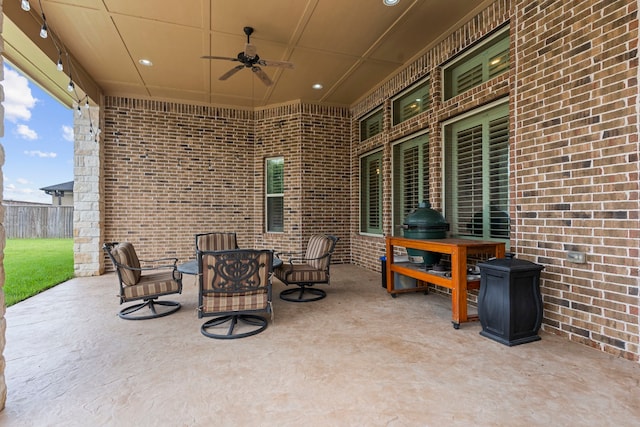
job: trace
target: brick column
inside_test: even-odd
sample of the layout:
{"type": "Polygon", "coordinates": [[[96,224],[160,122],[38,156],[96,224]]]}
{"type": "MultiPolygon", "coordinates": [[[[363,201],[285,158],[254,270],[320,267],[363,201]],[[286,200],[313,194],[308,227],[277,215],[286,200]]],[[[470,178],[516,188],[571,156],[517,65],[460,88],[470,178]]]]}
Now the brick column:
{"type": "MultiPolygon", "coordinates": [[[[6,306],[4,292],[5,277],[4,264],[4,252],[6,237],[4,226],[4,208],[1,203],[3,199],[3,192],[0,192],[0,411],[5,408],[7,392],[5,377],[5,360],[3,355],[6,342],[6,319],[5,321],[6,306]]],[[[3,26],[3,0],[0,0],[0,53],[4,52],[4,40],[1,35],[3,26]]],[[[4,109],[2,104],[0,104],[0,137],[4,136],[4,109]]],[[[2,165],[4,165],[5,155],[2,145],[0,145],[0,184],[3,184],[2,175],[2,165]]],[[[0,82],[4,80],[2,56],[0,58],[0,82]]],[[[0,85],[0,100],[4,100],[4,92],[2,82],[0,85]]]]}
{"type": "Polygon", "coordinates": [[[76,276],[89,276],[102,274],[104,270],[104,260],[101,247],[104,231],[104,195],[102,178],[103,176],[100,137],[98,131],[100,120],[100,107],[92,107],[88,110],[81,106],[82,116],[74,115],[74,219],[74,270],[76,276]]]}

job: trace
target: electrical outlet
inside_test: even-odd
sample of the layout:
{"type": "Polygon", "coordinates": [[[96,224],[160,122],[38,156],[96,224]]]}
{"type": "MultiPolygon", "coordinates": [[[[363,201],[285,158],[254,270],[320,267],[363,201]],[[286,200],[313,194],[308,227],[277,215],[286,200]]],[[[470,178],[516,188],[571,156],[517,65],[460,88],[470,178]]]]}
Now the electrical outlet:
{"type": "Polygon", "coordinates": [[[583,252],[572,251],[568,251],[566,259],[571,262],[578,263],[586,263],[586,254],[583,252]]]}

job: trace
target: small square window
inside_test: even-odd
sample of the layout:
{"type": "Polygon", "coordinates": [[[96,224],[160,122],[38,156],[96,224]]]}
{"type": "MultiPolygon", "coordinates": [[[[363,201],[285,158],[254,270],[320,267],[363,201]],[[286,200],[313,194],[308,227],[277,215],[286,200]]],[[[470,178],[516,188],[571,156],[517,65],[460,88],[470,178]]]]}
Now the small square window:
{"type": "Polygon", "coordinates": [[[444,92],[445,99],[451,98],[508,71],[510,66],[509,49],[510,42],[509,27],[507,26],[487,38],[481,41],[462,55],[443,68],[444,92]]]}
{"type": "Polygon", "coordinates": [[[393,121],[393,125],[396,125],[427,110],[429,106],[430,86],[430,80],[426,79],[402,93],[392,101],[393,121]]]}
{"type": "Polygon", "coordinates": [[[360,120],[360,141],[364,141],[382,132],[383,130],[383,110],[381,107],[376,110],[368,115],[364,118],[360,120]]]}

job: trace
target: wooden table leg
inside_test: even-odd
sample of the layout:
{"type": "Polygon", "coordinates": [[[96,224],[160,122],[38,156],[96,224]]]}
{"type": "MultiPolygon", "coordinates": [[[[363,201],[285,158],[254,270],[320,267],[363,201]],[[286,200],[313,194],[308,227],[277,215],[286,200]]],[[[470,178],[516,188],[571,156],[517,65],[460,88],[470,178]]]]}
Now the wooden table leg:
{"type": "Polygon", "coordinates": [[[452,321],[454,329],[458,329],[460,324],[468,321],[467,302],[468,293],[466,284],[467,276],[466,272],[467,268],[467,252],[465,247],[457,247],[451,256],[452,278],[452,321]]]}

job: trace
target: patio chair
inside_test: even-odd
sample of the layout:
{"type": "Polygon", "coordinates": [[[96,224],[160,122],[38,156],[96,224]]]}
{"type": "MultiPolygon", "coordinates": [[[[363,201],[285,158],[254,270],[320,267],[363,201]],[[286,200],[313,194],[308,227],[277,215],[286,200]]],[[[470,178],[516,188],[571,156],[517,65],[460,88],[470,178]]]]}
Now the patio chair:
{"type": "Polygon", "coordinates": [[[205,322],[201,327],[201,333],[207,337],[221,339],[237,339],[257,334],[265,330],[268,324],[267,319],[254,313],[261,312],[272,313],[272,287],[271,280],[273,252],[269,250],[238,249],[227,251],[197,251],[199,274],[199,286],[198,317],[215,316],[214,318],[205,322]]]}
{"type": "Polygon", "coordinates": [[[230,250],[238,249],[237,241],[235,232],[211,232],[209,233],[201,233],[195,235],[196,251],[207,251],[230,250]]]}
{"type": "Polygon", "coordinates": [[[275,276],[286,285],[295,285],[295,288],[287,289],[280,293],[280,298],[287,301],[296,302],[305,302],[316,301],[326,297],[326,291],[312,287],[318,284],[330,284],[330,261],[339,237],[329,235],[315,234],[310,237],[304,257],[295,257],[296,253],[279,253],[278,256],[289,256],[288,260],[275,270],[275,276]]]}
{"type": "Polygon", "coordinates": [[[119,312],[119,317],[129,320],[140,320],[161,317],[171,314],[179,310],[181,306],[178,302],[162,300],[156,300],[162,296],[172,294],[180,294],[182,290],[182,274],[176,270],[177,258],[165,258],[153,260],[139,260],[133,245],[128,242],[116,243],[104,243],[103,248],[111,260],[116,270],[119,282],[119,291],[120,304],[138,300],[142,300],[143,302],[126,307],[119,312]],[[141,268],[141,261],[147,266],[141,268]],[[146,307],[147,311],[141,312],[146,307]]]}

